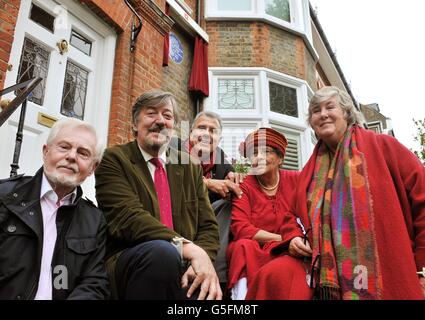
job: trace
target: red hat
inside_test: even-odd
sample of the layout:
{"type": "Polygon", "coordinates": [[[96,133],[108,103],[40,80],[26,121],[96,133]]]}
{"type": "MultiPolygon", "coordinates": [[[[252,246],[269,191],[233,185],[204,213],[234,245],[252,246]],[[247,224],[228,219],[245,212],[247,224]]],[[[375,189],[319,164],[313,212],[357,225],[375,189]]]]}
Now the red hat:
{"type": "Polygon", "coordinates": [[[240,154],[245,157],[250,154],[251,149],[252,149],[256,146],[260,145],[267,146],[271,147],[280,151],[283,157],[284,157],[286,149],[288,142],[284,135],[277,131],[271,128],[262,127],[252,132],[246,137],[245,141],[240,143],[239,150],[240,154]]]}

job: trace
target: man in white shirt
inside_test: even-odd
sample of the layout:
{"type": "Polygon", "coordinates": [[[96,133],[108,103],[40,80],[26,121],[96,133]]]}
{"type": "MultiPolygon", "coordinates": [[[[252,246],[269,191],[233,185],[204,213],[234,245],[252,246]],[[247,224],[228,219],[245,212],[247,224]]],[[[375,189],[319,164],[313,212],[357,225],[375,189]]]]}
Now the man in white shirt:
{"type": "Polygon", "coordinates": [[[20,176],[0,181],[0,299],[32,299],[41,300],[64,299],[106,299],[109,295],[109,286],[103,259],[105,248],[105,222],[102,212],[94,206],[92,202],[82,197],[81,183],[93,173],[101,159],[104,148],[93,127],[77,119],[68,118],[55,123],[43,148],[43,166],[34,177],[20,176]]]}

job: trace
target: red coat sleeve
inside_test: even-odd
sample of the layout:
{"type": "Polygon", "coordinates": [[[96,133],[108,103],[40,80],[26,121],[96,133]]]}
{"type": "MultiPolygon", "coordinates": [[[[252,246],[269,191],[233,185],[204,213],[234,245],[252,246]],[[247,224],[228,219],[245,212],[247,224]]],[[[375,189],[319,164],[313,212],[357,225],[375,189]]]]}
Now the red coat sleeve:
{"type": "Polygon", "coordinates": [[[257,232],[261,230],[261,229],[253,225],[250,218],[251,214],[251,210],[250,197],[252,197],[252,186],[242,183],[240,186],[243,193],[241,198],[237,199],[233,201],[232,212],[232,220],[230,228],[235,240],[244,239],[252,239],[257,232]]]}
{"type": "Polygon", "coordinates": [[[393,138],[387,137],[382,137],[384,145],[386,149],[385,155],[392,155],[391,159],[387,161],[388,166],[390,169],[399,198],[405,215],[410,215],[404,218],[408,223],[412,223],[411,239],[413,243],[413,247],[417,269],[421,271],[425,264],[425,167],[413,153],[393,138]]]}

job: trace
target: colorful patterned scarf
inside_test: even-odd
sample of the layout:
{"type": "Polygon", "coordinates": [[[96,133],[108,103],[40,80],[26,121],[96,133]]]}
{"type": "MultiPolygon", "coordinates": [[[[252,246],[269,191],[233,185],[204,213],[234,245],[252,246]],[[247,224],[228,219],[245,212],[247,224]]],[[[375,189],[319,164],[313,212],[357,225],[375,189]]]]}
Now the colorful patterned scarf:
{"type": "Polygon", "coordinates": [[[313,260],[312,271],[317,270],[312,274],[316,279],[315,287],[317,299],[341,299],[348,300],[381,299],[382,279],[380,269],[376,241],[374,235],[374,221],[372,199],[369,188],[366,162],[363,154],[357,148],[356,139],[353,128],[349,128],[340,142],[333,158],[326,144],[320,141],[313,177],[308,190],[308,210],[313,232],[313,260]]]}

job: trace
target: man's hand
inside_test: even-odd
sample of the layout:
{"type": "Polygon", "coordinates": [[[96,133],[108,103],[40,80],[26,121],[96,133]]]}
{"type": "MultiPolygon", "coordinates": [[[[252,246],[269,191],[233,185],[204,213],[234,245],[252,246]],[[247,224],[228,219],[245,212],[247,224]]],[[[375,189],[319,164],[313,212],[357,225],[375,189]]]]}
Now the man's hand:
{"type": "Polygon", "coordinates": [[[233,192],[238,198],[240,198],[242,194],[242,192],[238,185],[230,180],[207,179],[206,181],[206,185],[209,190],[219,194],[222,198],[226,198],[228,196],[229,192],[233,192]]]}
{"type": "Polygon", "coordinates": [[[229,172],[225,178],[237,184],[238,185],[243,182],[244,178],[248,175],[245,173],[241,173],[229,172]]]}
{"type": "Polygon", "coordinates": [[[312,251],[308,241],[307,240],[305,244],[304,241],[301,237],[295,237],[290,241],[289,248],[289,254],[294,257],[300,258],[301,257],[309,257],[312,255],[312,251]]]}
{"type": "Polygon", "coordinates": [[[200,292],[197,300],[222,300],[222,292],[220,287],[219,280],[212,263],[206,252],[201,248],[193,243],[183,243],[183,258],[190,262],[190,266],[182,277],[181,282],[183,288],[187,288],[187,287],[191,281],[192,283],[187,293],[187,297],[190,298],[193,293],[200,285],[200,292]]]}

